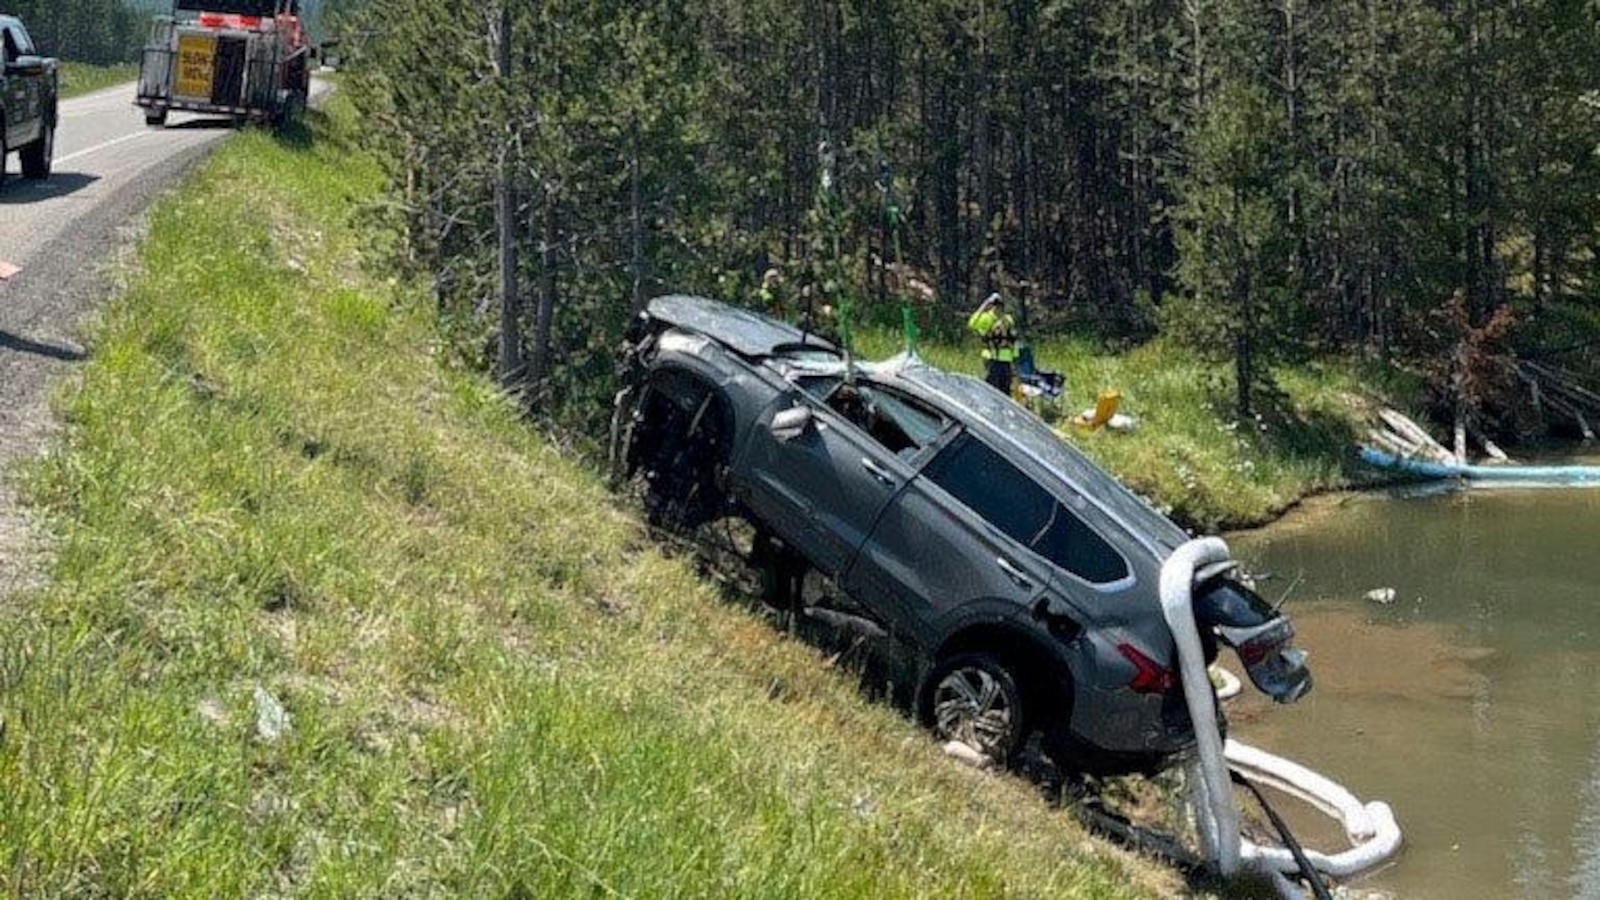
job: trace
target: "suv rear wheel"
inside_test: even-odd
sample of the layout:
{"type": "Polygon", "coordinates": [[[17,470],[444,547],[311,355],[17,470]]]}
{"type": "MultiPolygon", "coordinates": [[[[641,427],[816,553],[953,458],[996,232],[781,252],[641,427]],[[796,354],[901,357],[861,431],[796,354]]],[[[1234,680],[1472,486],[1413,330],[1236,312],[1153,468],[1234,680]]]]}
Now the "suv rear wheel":
{"type": "Polygon", "coordinates": [[[923,714],[938,740],[959,741],[1002,765],[1009,763],[1021,748],[1028,734],[1029,714],[1023,692],[1015,674],[994,655],[984,652],[957,654],[940,662],[929,675],[923,714]]]}

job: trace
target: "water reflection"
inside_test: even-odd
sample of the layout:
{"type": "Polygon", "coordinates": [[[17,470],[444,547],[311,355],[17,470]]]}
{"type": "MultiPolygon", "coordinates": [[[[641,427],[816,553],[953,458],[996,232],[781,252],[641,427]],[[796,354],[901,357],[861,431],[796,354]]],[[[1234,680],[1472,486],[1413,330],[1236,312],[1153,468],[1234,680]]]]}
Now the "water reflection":
{"type": "Polygon", "coordinates": [[[1509,898],[1600,897],[1600,712],[1591,701],[1600,691],[1600,490],[1472,492],[1384,499],[1348,498],[1321,504],[1274,527],[1230,540],[1239,556],[1278,576],[1264,585],[1269,598],[1294,584],[1288,603],[1316,671],[1317,690],[1298,706],[1272,709],[1253,698],[1230,714],[1242,739],[1299,760],[1345,783],[1362,798],[1387,800],[1394,808],[1408,842],[1399,863],[1369,879],[1369,884],[1407,898],[1509,898]],[[1394,587],[1394,602],[1380,605],[1364,599],[1369,590],[1394,587]]]}

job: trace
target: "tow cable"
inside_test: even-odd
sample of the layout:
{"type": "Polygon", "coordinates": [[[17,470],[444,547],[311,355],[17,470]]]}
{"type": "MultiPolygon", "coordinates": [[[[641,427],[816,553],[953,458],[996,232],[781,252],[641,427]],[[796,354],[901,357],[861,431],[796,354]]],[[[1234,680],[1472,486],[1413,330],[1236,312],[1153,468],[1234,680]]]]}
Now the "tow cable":
{"type": "Polygon", "coordinates": [[[1234,784],[1245,786],[1255,798],[1299,867],[1301,874],[1309,885],[1316,900],[1332,900],[1331,895],[1321,875],[1310,861],[1298,841],[1293,835],[1287,824],[1270,804],[1261,790],[1254,784],[1237,771],[1230,770],[1230,777],[1234,784]]]}

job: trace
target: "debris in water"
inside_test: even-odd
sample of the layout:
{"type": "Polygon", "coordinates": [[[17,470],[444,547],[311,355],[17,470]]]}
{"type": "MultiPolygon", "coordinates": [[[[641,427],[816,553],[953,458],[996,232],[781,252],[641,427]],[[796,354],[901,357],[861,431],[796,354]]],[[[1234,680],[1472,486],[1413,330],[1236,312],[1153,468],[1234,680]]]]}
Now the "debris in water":
{"type": "Polygon", "coordinates": [[[1393,603],[1396,597],[1396,590],[1392,587],[1384,587],[1370,590],[1365,594],[1365,599],[1371,602],[1385,605],[1393,603]]]}

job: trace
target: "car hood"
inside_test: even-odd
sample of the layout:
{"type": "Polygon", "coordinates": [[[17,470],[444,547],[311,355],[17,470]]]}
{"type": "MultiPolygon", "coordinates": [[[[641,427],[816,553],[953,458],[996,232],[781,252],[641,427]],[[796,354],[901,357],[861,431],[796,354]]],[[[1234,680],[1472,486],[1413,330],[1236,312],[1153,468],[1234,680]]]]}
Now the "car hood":
{"type": "Polygon", "coordinates": [[[675,326],[704,334],[746,357],[765,357],[802,345],[831,350],[835,349],[830,343],[797,327],[751,311],[706,298],[684,295],[669,295],[653,299],[648,306],[649,316],[675,326]]]}

